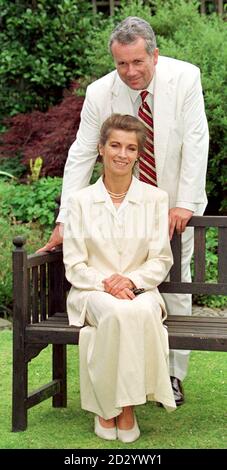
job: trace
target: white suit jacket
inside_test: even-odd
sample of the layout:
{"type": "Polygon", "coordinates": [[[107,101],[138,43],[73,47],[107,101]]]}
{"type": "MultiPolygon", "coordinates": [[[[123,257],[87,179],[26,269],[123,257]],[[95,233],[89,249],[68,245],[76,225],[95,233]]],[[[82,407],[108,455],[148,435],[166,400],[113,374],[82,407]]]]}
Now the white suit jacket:
{"type": "Polygon", "coordinates": [[[67,278],[72,285],[67,301],[67,310],[70,324],[84,325],[87,301],[90,291],[104,291],[103,280],[114,273],[120,273],[130,278],[137,287],[151,290],[165,311],[164,301],[158,291],[157,287],[166,277],[173,261],[168,232],[168,195],[163,191],[140,181],[133,177],[129,190],[121,206],[116,210],[106,190],[101,177],[95,184],[76,192],[74,196],[70,198],[64,231],[63,252],[67,278]]]}
{"type": "MultiPolygon", "coordinates": [[[[153,114],[154,120],[154,147],[158,185],[162,189],[166,190],[169,196],[170,207],[183,207],[201,214],[206,204],[205,183],[208,152],[208,130],[199,71],[198,67],[188,63],[170,58],[160,56],[157,64],[155,73],[153,114]]],[[[58,220],[63,222],[67,207],[67,201],[72,192],[88,185],[97,156],[97,144],[99,140],[100,128],[104,120],[113,113],[129,114],[134,115],[133,105],[129,93],[129,89],[119,78],[117,71],[113,71],[88,86],[85,100],[81,114],[81,121],[76,140],[71,146],[65,168],[61,204],[61,210],[58,220]]]]}

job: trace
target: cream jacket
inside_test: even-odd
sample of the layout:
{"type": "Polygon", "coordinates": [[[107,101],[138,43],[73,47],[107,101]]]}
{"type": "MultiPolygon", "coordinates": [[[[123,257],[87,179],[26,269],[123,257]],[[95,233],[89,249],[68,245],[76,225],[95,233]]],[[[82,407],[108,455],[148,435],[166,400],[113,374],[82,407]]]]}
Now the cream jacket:
{"type": "Polygon", "coordinates": [[[129,190],[123,202],[118,209],[115,208],[106,190],[101,177],[96,183],[77,192],[69,201],[64,233],[63,252],[67,279],[72,285],[67,301],[67,308],[70,324],[81,326],[85,321],[87,298],[92,291],[104,291],[103,279],[115,273],[119,273],[131,279],[137,287],[153,291],[165,311],[164,301],[158,291],[157,287],[165,278],[173,262],[168,233],[168,195],[163,191],[140,181],[133,177],[129,190]]]}
{"type": "MultiPolygon", "coordinates": [[[[193,211],[197,214],[202,214],[207,202],[205,188],[209,136],[201,84],[199,68],[189,63],[166,57],[160,56],[155,70],[153,114],[154,122],[154,148],[158,186],[169,194],[169,207],[182,207],[193,211]]],[[[67,200],[73,192],[88,185],[97,156],[97,148],[101,124],[113,113],[117,113],[134,115],[133,104],[129,93],[129,89],[119,78],[117,71],[113,71],[88,86],[86,96],[81,114],[81,121],[75,142],[71,146],[65,167],[61,203],[61,208],[58,221],[63,223],[67,207],[67,200]]]]}

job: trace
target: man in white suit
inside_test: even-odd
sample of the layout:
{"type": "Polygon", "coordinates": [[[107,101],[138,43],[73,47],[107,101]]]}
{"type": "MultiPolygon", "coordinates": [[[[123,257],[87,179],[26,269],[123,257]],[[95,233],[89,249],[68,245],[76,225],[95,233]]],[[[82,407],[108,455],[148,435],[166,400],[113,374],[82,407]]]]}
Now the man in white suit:
{"type": "MultiPolygon", "coordinates": [[[[116,70],[99,79],[88,86],[81,116],[81,121],[76,140],[71,146],[65,167],[60,211],[56,227],[49,241],[40,251],[50,250],[62,242],[61,229],[67,209],[67,200],[72,192],[88,185],[97,156],[97,146],[101,126],[105,119],[113,113],[129,114],[137,116],[141,101],[141,90],[148,90],[147,102],[153,114],[154,128],[154,152],[158,187],[168,192],[170,203],[169,215],[170,239],[175,229],[180,233],[184,232],[184,246],[182,256],[182,278],[186,281],[190,279],[190,261],[193,250],[193,230],[185,227],[193,214],[198,215],[203,214],[207,201],[205,191],[205,185],[208,151],[208,130],[199,71],[198,67],[188,63],[159,55],[153,30],[147,22],[137,17],[128,17],[117,26],[110,38],[110,49],[114,59],[116,70]]],[[[170,351],[170,373],[176,404],[180,405],[185,401],[181,383],[187,372],[189,351],[170,351]]],[[[191,315],[191,295],[167,294],[164,297],[169,314],[191,315]]]]}

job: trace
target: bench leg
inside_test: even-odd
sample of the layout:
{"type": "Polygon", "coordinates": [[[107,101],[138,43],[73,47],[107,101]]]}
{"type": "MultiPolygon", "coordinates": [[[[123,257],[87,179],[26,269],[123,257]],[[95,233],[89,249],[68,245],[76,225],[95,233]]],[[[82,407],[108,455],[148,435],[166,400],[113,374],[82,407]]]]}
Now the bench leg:
{"type": "Polygon", "coordinates": [[[28,381],[27,383],[28,375],[28,365],[20,355],[19,353],[17,357],[13,360],[13,382],[12,405],[12,432],[24,431],[27,427],[27,403],[26,403],[28,392],[28,381]]]}
{"type": "Polygon", "coordinates": [[[67,375],[66,377],[67,369],[67,354],[66,345],[53,344],[53,380],[60,380],[60,392],[53,397],[53,407],[67,407],[67,375]]]}

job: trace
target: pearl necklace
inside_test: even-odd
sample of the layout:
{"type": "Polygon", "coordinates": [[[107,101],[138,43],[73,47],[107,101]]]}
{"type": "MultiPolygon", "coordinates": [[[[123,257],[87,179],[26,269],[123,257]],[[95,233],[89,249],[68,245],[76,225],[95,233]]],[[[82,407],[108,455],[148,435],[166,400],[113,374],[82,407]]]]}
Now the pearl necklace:
{"type": "Polygon", "coordinates": [[[108,194],[112,197],[111,198],[117,199],[121,199],[126,196],[127,192],[127,191],[123,193],[119,194],[120,193],[114,193],[108,190],[107,189],[108,194]]]}

